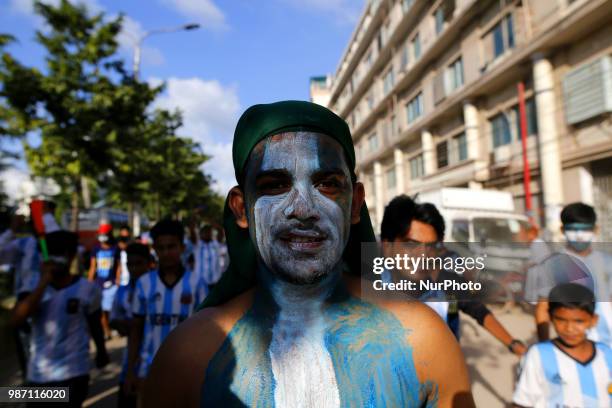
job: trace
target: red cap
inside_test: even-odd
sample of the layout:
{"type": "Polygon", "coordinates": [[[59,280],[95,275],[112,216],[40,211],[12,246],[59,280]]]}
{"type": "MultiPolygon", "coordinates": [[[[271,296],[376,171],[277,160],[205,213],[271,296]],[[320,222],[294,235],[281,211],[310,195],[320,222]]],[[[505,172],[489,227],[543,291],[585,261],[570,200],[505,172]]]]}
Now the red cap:
{"type": "Polygon", "coordinates": [[[109,234],[112,230],[112,225],[110,224],[102,224],[99,226],[98,233],[100,235],[104,235],[109,234]]]}

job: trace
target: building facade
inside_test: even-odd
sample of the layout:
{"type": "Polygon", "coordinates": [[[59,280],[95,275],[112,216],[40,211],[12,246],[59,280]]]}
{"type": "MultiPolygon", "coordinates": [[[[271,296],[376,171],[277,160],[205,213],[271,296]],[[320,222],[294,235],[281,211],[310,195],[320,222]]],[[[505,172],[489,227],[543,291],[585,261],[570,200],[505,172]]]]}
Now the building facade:
{"type": "Polygon", "coordinates": [[[443,187],[491,188],[512,192],[518,212],[525,212],[524,156],[529,164],[534,219],[557,237],[560,229],[559,212],[564,204],[581,200],[597,208],[602,241],[612,242],[612,0],[370,0],[365,9],[334,75],[317,81],[317,92],[329,99],[327,105],[348,122],[355,142],[359,177],[365,186],[367,200],[377,232],[386,203],[398,194],[414,194],[443,187]],[[525,152],[521,140],[518,85],[523,85],[527,136],[525,152]]]}

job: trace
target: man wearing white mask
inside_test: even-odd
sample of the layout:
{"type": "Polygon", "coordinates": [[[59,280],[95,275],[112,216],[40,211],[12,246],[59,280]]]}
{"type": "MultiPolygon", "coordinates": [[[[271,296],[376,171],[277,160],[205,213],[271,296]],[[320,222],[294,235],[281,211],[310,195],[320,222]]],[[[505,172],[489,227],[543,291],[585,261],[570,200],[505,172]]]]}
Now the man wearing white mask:
{"type": "Polygon", "coordinates": [[[561,212],[562,230],[567,244],[562,251],[552,255],[540,265],[537,284],[538,300],[535,313],[539,341],[548,340],[548,333],[549,321],[547,291],[556,284],[570,282],[578,283],[588,287],[595,293],[596,303],[595,313],[599,316],[597,326],[588,333],[589,339],[612,345],[612,308],[610,302],[612,298],[612,256],[608,253],[593,247],[593,241],[597,232],[597,216],[592,206],[579,202],[566,205],[561,212]]]}

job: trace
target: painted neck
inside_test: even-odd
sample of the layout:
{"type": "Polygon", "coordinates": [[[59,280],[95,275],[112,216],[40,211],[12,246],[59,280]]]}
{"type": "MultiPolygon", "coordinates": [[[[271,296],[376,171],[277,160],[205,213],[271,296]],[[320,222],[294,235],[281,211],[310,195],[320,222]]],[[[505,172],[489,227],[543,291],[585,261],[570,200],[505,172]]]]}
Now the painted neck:
{"type": "Polygon", "coordinates": [[[343,266],[342,261],[337,264],[328,275],[318,282],[310,284],[296,284],[287,282],[279,278],[272,272],[267,267],[262,261],[259,261],[258,272],[258,278],[264,290],[267,291],[278,308],[281,314],[296,313],[305,316],[312,313],[316,313],[320,311],[323,304],[331,295],[341,282],[341,278],[343,266]]]}

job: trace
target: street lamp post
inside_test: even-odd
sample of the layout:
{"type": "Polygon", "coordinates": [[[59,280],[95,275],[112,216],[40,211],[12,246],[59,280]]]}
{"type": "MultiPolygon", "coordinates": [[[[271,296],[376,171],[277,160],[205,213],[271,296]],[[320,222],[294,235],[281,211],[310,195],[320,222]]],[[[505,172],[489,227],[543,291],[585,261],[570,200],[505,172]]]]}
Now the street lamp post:
{"type": "MultiPolygon", "coordinates": [[[[169,33],[181,31],[189,31],[198,29],[201,25],[194,23],[190,23],[174,27],[155,29],[146,32],[139,38],[134,38],[135,41],[133,59],[133,78],[137,81],[139,77],[141,58],[141,50],[143,41],[152,35],[156,34],[169,33]]],[[[135,235],[139,235],[140,231],[140,218],[138,213],[133,207],[129,215],[130,221],[135,235]]]]}
{"type": "Polygon", "coordinates": [[[140,70],[141,56],[141,49],[143,41],[147,38],[154,34],[169,33],[181,31],[189,31],[199,29],[200,25],[195,23],[191,23],[175,27],[156,29],[145,32],[141,37],[137,39],[134,47],[133,64],[133,78],[138,79],[140,70]]]}

